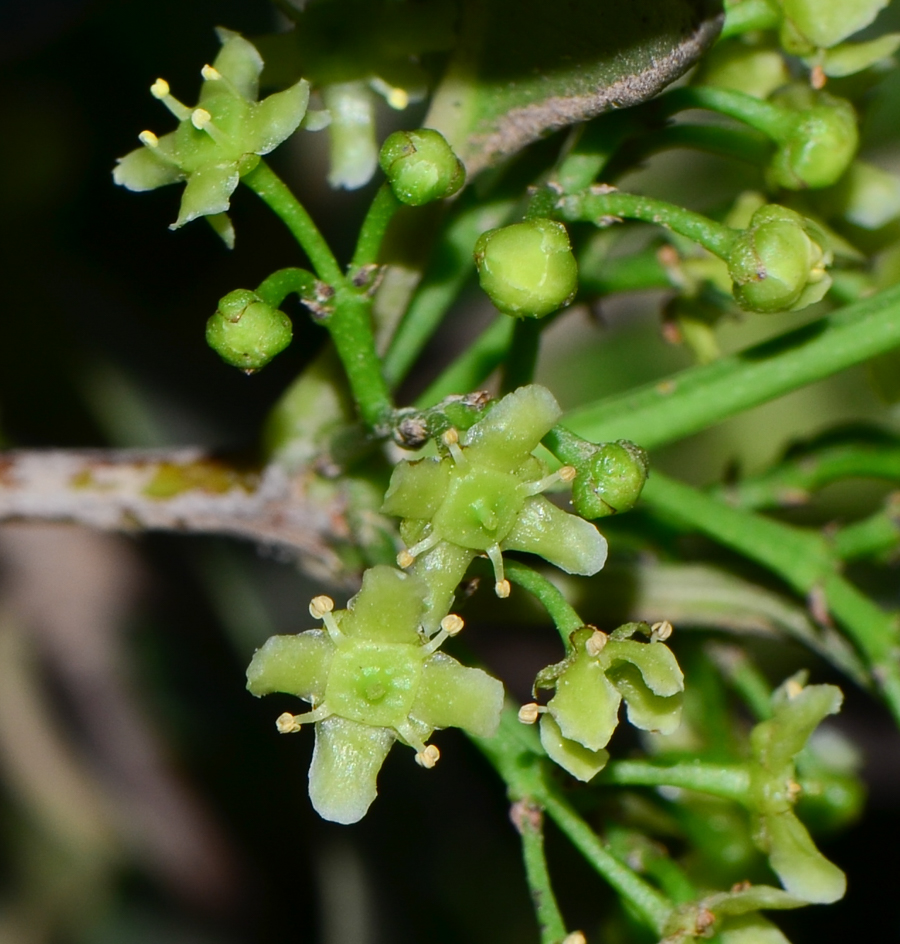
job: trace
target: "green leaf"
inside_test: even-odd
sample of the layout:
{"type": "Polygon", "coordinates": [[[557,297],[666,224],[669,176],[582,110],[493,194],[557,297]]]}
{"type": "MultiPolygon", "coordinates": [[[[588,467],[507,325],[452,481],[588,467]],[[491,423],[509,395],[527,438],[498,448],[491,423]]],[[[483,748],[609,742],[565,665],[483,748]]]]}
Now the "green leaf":
{"type": "Polygon", "coordinates": [[[424,124],[442,132],[465,163],[470,176],[550,132],[611,110],[645,101],[688,70],[713,41],[721,27],[721,3],[716,0],[571,0],[562,8],[544,0],[463,0],[459,43],[424,124]]]}

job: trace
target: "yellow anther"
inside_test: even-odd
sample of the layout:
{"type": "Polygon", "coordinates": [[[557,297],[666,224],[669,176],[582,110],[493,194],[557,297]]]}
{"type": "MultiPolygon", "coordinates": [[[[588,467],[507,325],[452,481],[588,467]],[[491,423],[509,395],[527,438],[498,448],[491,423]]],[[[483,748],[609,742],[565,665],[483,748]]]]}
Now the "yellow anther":
{"type": "Polygon", "coordinates": [[[396,110],[403,110],[407,108],[409,104],[409,96],[407,92],[400,88],[391,88],[386,97],[387,104],[392,108],[396,110]]]}
{"type": "Polygon", "coordinates": [[[158,78],[150,87],[150,91],[153,96],[158,99],[165,99],[170,93],[170,87],[168,82],[162,78],[158,78]]]}
{"type": "Polygon", "coordinates": [[[415,760],[422,768],[430,769],[434,767],[440,758],[440,753],[438,748],[434,745],[426,745],[423,751],[416,753],[415,760]]]}
{"type": "Polygon", "coordinates": [[[497,597],[503,599],[510,597],[511,587],[510,581],[506,579],[501,580],[496,582],[495,587],[495,592],[497,597]]]}
{"type": "Polygon", "coordinates": [[[786,682],[785,687],[786,693],[789,699],[796,698],[803,690],[803,685],[795,679],[790,679],[786,682]]]}
{"type": "Polygon", "coordinates": [[[283,734],[292,733],[298,733],[301,729],[301,724],[298,723],[294,715],[288,712],[283,712],[276,720],[276,727],[279,733],[283,734]]]}
{"type": "Polygon", "coordinates": [[[407,550],[403,550],[397,555],[396,560],[399,567],[405,569],[409,567],[414,563],[415,557],[407,550]]]}
{"type": "Polygon", "coordinates": [[[447,447],[458,444],[459,440],[459,435],[457,430],[451,427],[442,434],[442,440],[447,447]]]}
{"type": "Polygon", "coordinates": [[[796,802],[799,797],[803,792],[800,784],[793,780],[789,780],[786,786],[788,796],[791,802],[796,802]]]}
{"type": "Polygon", "coordinates": [[[206,109],[200,108],[195,108],[191,114],[191,121],[194,127],[199,130],[202,130],[208,126],[212,120],[212,116],[206,109]]]}
{"type": "Polygon", "coordinates": [[[534,724],[542,713],[546,710],[536,703],[528,703],[521,706],[518,712],[518,720],[524,724],[534,724]]]}
{"type": "Polygon", "coordinates": [[[662,620],[651,625],[651,640],[665,641],[673,634],[673,625],[667,620],[662,620]]]}
{"type": "Polygon", "coordinates": [[[440,627],[451,637],[456,635],[464,628],[464,622],[462,618],[456,614],[449,614],[441,620],[440,627]]]}
{"type": "Polygon", "coordinates": [[[141,143],[150,148],[157,148],[159,145],[159,139],[157,135],[151,131],[145,130],[140,133],[138,137],[141,143]]]}
{"type": "Polygon", "coordinates": [[[559,479],[565,483],[573,481],[577,474],[577,470],[572,466],[562,466],[558,471],[559,479]]]}
{"type": "Polygon", "coordinates": [[[595,630],[585,643],[585,649],[588,655],[592,657],[598,656],[608,642],[608,635],[601,630],[595,630]]]}
{"type": "Polygon", "coordinates": [[[212,81],[222,80],[222,74],[214,67],[206,63],[201,70],[201,75],[204,80],[212,81]]]}
{"type": "Polygon", "coordinates": [[[588,944],[585,935],[580,931],[574,931],[569,934],[563,939],[562,944],[588,944]]]}
{"type": "Polygon", "coordinates": [[[334,609],[334,600],[326,595],[320,595],[313,598],[309,606],[309,613],[316,619],[323,619],[326,613],[331,613],[334,609]]]}

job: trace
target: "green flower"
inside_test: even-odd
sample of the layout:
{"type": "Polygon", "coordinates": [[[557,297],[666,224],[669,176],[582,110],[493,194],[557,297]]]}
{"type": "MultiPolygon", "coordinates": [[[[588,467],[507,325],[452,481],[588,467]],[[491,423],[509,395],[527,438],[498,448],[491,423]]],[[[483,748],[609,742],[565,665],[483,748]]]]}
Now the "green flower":
{"type": "Polygon", "coordinates": [[[430,639],[420,633],[427,588],[421,580],[386,566],[376,566],[364,574],[362,588],[343,611],[333,611],[333,602],[326,596],[315,597],[310,606],[311,615],[324,621],[325,630],[311,630],[295,635],[271,637],[254,655],[247,672],[248,689],[257,696],[279,691],[310,701],[313,710],[301,715],[283,714],[276,720],[280,733],[295,733],[306,723],[316,724],[316,740],[309,778],[309,794],[315,810],[327,820],[348,824],[362,819],[377,794],[376,777],[395,739],[414,747],[418,764],[432,768],[440,756],[436,746],[425,743],[436,728],[459,727],[479,737],[492,737],[497,730],[503,698],[503,685],[479,669],[469,668],[437,650],[446,638],[462,630],[462,619],[452,614],[442,619],[440,631],[430,639]]]}
{"type": "Polygon", "coordinates": [[[540,494],[555,483],[573,479],[576,470],[566,466],[549,476],[543,462],[531,454],[562,414],[556,401],[547,389],[536,384],[522,387],[498,401],[488,413],[461,436],[452,428],[440,440],[448,454],[443,458],[428,458],[413,462],[403,461],[396,466],[382,507],[386,513],[402,517],[401,535],[409,546],[397,559],[429,584],[431,612],[425,623],[430,630],[449,608],[453,593],[476,553],[486,554],[493,563],[497,596],[507,597],[510,587],[504,576],[502,552],[513,549],[537,554],[569,573],[591,575],[604,567],[608,545],[595,526],[556,507],[540,494]]]}
{"type": "Polygon", "coordinates": [[[606,765],[609,755],[605,748],[618,724],[620,703],[625,699],[629,722],[640,729],[671,734],[680,725],[684,685],[683,675],[670,649],[661,641],[671,633],[671,625],[665,622],[652,627],[642,623],[628,623],[608,635],[588,626],[571,635],[571,652],[564,661],[543,670],[536,679],[534,689],[555,688],[555,693],[544,709],[536,704],[525,705],[520,712],[520,720],[532,724],[540,715],[540,737],[545,750],[554,761],[580,780],[588,781],[606,765]],[[650,643],[641,643],[630,638],[638,631],[649,633],[650,643]]]}
{"type": "Polygon", "coordinates": [[[217,31],[222,47],[212,66],[203,66],[203,80],[198,107],[190,109],[172,96],[167,81],[158,78],[150,90],[180,121],[178,129],[160,138],[148,130],[139,136],[143,146],[120,159],[113,173],[115,182],[135,191],[144,191],[186,180],[178,218],[170,228],[175,229],[200,216],[205,216],[228,245],[233,245],[233,229],[224,214],[241,177],[255,168],[261,155],[267,154],[294,133],[306,113],[310,89],[305,79],[258,102],[258,80],[264,63],[254,46],[238,34],[219,27],[217,31]]]}
{"type": "Polygon", "coordinates": [[[751,768],[751,789],[749,803],[755,815],[754,841],[760,849],[768,854],[770,864],[789,893],[810,902],[830,903],[842,898],[846,888],[845,874],[819,852],[805,827],[792,810],[801,792],[796,776],[795,759],[815,729],[823,719],[839,710],[843,696],[839,689],[831,685],[814,685],[803,687],[797,678],[790,678],[773,695],[773,717],[755,726],[750,737],[754,763],[751,768]]]}
{"type": "Polygon", "coordinates": [[[442,134],[432,129],[423,128],[418,130],[393,132],[385,141],[380,151],[380,164],[397,199],[406,205],[418,206],[451,196],[459,191],[465,182],[465,169],[442,134]]]}

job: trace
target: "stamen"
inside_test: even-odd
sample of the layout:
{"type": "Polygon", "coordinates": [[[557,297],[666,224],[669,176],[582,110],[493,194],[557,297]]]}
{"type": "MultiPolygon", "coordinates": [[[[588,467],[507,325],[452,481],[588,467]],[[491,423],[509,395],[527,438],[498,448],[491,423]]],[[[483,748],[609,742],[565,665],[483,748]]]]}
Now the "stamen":
{"type": "Polygon", "coordinates": [[[422,751],[416,753],[415,760],[420,766],[426,769],[432,769],[440,758],[440,754],[439,750],[434,744],[430,745],[426,745],[422,751]]]}
{"type": "Polygon", "coordinates": [[[405,569],[411,566],[415,562],[415,557],[407,550],[403,550],[397,555],[396,560],[398,565],[401,569],[405,569]]]}
{"type": "Polygon", "coordinates": [[[548,710],[545,706],[538,705],[537,703],[528,703],[521,706],[518,712],[518,719],[521,723],[530,725],[535,723],[538,719],[540,715],[548,710]]]}
{"type": "Polygon", "coordinates": [[[495,545],[485,550],[491,562],[494,570],[495,580],[495,592],[498,597],[504,599],[509,597],[511,590],[511,585],[504,575],[504,567],[502,555],[499,545],[495,545]]]}
{"type": "Polygon", "coordinates": [[[468,463],[459,444],[459,436],[457,430],[452,427],[445,431],[441,437],[444,444],[447,448],[456,464],[462,466],[468,463]]]}
{"type": "Polygon", "coordinates": [[[204,80],[209,81],[215,81],[222,80],[223,76],[216,68],[206,63],[201,70],[201,75],[204,80]]]}
{"type": "Polygon", "coordinates": [[[786,788],[788,796],[791,802],[796,802],[803,792],[802,787],[796,780],[789,780],[787,783],[786,788]]]}
{"type": "Polygon", "coordinates": [[[587,940],[582,931],[574,931],[569,934],[563,939],[562,944],[587,944],[587,940]]]}
{"type": "Polygon", "coordinates": [[[585,643],[585,650],[589,656],[594,657],[598,656],[605,646],[609,638],[607,634],[599,630],[595,630],[591,637],[589,637],[585,643]]]}
{"type": "Polygon", "coordinates": [[[191,110],[172,95],[171,96],[169,82],[159,77],[154,84],[150,87],[150,91],[153,96],[162,102],[179,121],[183,121],[191,118],[191,110]]]}
{"type": "Polygon", "coordinates": [[[400,552],[397,557],[398,566],[405,569],[411,565],[419,555],[424,553],[440,543],[441,539],[440,535],[433,530],[431,533],[411,547],[404,551],[400,552]]]}
{"type": "Polygon", "coordinates": [[[206,109],[200,108],[196,108],[191,114],[191,121],[195,129],[205,131],[217,143],[222,143],[228,140],[228,135],[226,134],[213,123],[211,114],[206,109]]]}
{"type": "Polygon", "coordinates": [[[157,135],[151,131],[145,130],[140,133],[138,137],[139,141],[146,146],[152,149],[159,147],[159,139],[157,135]]]}
{"type": "Polygon", "coordinates": [[[674,629],[671,623],[667,620],[662,620],[651,625],[651,641],[666,641],[672,634],[674,629]]]}
{"type": "Polygon", "coordinates": [[[312,617],[316,619],[322,619],[326,613],[331,613],[334,609],[334,600],[326,595],[320,595],[313,598],[309,605],[309,611],[312,617]]]}
{"type": "Polygon", "coordinates": [[[786,693],[789,699],[792,699],[798,696],[803,690],[803,685],[794,679],[789,679],[786,683],[785,687],[786,693]]]}
{"type": "Polygon", "coordinates": [[[455,614],[449,614],[440,622],[440,631],[429,641],[423,647],[424,652],[429,655],[437,650],[447,638],[457,635],[462,629],[464,625],[462,618],[455,614]]]}
{"type": "Polygon", "coordinates": [[[282,713],[276,720],[276,727],[279,733],[283,734],[296,733],[300,731],[303,724],[316,722],[325,719],[331,715],[331,711],[324,706],[299,715],[294,715],[289,712],[282,713]]]}
{"type": "Polygon", "coordinates": [[[404,110],[409,104],[409,95],[404,89],[392,86],[379,77],[372,78],[369,84],[374,91],[383,96],[390,107],[396,110],[404,110]]]}
{"type": "Polygon", "coordinates": [[[573,466],[562,466],[561,468],[539,480],[529,483],[524,483],[518,486],[519,490],[524,492],[530,496],[539,494],[560,482],[565,483],[571,482],[577,473],[573,466]]]}

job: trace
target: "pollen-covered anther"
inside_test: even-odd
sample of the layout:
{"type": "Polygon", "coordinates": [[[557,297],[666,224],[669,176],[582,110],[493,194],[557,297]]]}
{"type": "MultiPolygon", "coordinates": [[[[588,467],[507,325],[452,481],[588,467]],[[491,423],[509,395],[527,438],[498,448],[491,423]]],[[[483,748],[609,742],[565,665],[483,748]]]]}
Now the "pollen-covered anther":
{"type": "Polygon", "coordinates": [[[442,441],[450,453],[454,461],[458,465],[463,465],[467,463],[463,452],[459,444],[459,435],[457,430],[451,427],[444,432],[441,437],[442,441]]]}
{"type": "Polygon", "coordinates": [[[511,592],[511,585],[508,579],[499,580],[495,585],[495,593],[498,598],[505,599],[509,597],[511,592]]]}
{"type": "Polygon", "coordinates": [[[579,931],[575,931],[570,933],[563,939],[562,944],[587,944],[587,940],[583,932],[579,931]]]}
{"type": "Polygon", "coordinates": [[[789,699],[795,699],[803,690],[803,685],[795,679],[789,679],[785,684],[785,690],[789,699]]]}
{"type": "Polygon", "coordinates": [[[521,706],[518,712],[518,719],[521,723],[530,725],[536,723],[540,715],[548,710],[545,707],[533,702],[527,703],[521,706]]]}
{"type": "Polygon", "coordinates": [[[592,657],[597,657],[607,644],[609,638],[607,634],[600,630],[595,630],[591,636],[585,641],[585,650],[588,655],[592,657]]]}
{"type": "Polygon", "coordinates": [[[150,148],[157,148],[159,145],[159,139],[156,134],[149,130],[145,130],[140,133],[138,137],[139,141],[144,145],[150,148]]]}
{"type": "Polygon", "coordinates": [[[573,481],[577,474],[576,468],[572,466],[562,466],[558,471],[559,479],[565,483],[569,483],[573,481]]]}
{"type": "Polygon", "coordinates": [[[150,91],[153,96],[162,102],[179,121],[187,120],[191,115],[191,110],[171,94],[169,83],[164,79],[159,78],[150,86],[150,91]]]}
{"type": "Polygon", "coordinates": [[[294,715],[289,712],[283,712],[276,720],[276,727],[279,733],[283,734],[292,733],[296,733],[300,731],[302,726],[296,719],[294,715]]]}
{"type": "Polygon", "coordinates": [[[170,95],[170,87],[168,82],[162,78],[159,78],[151,85],[150,90],[151,94],[157,99],[162,100],[170,95]]]}
{"type": "Polygon", "coordinates": [[[425,769],[432,769],[440,758],[440,751],[434,744],[424,746],[425,749],[415,754],[415,762],[425,769]]]}
{"type": "Polygon", "coordinates": [[[309,605],[309,611],[311,616],[316,619],[323,619],[325,614],[333,611],[335,605],[333,599],[325,595],[318,595],[312,599],[309,605]]]}
{"type": "Polygon", "coordinates": [[[796,802],[799,798],[803,791],[801,786],[796,780],[789,780],[786,786],[786,791],[791,802],[796,802]]]}
{"type": "Polygon", "coordinates": [[[223,76],[216,68],[206,63],[201,70],[201,75],[204,80],[209,81],[217,81],[222,80],[223,76]]]}
{"type": "Polygon", "coordinates": [[[404,549],[396,556],[396,562],[401,569],[405,569],[411,566],[415,562],[415,558],[409,551],[404,549]]]}
{"type": "Polygon", "coordinates": [[[442,619],[440,625],[442,630],[452,637],[457,635],[464,628],[464,621],[458,614],[449,614],[442,619]]]}
{"type": "Polygon", "coordinates": [[[674,629],[671,623],[667,620],[662,620],[651,625],[651,641],[664,641],[671,637],[674,629]]]}

